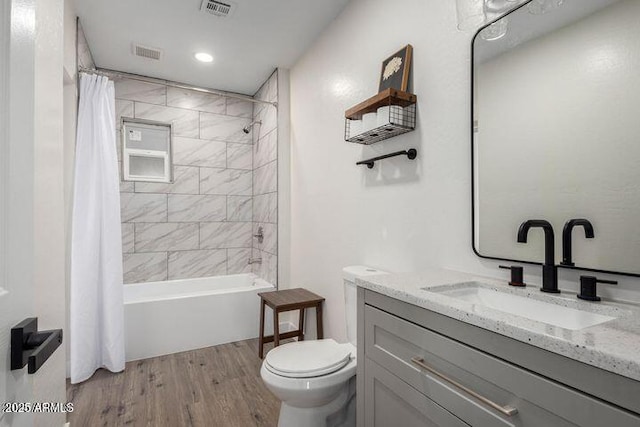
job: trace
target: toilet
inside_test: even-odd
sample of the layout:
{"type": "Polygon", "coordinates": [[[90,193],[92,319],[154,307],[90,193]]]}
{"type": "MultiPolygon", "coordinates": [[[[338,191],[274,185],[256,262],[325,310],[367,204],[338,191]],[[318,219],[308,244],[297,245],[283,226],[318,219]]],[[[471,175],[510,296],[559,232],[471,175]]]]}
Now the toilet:
{"type": "Polygon", "coordinates": [[[343,268],[344,297],[345,301],[345,318],[349,343],[338,343],[332,339],[314,340],[289,343],[276,347],[267,354],[261,368],[261,376],[266,386],[282,401],[278,423],[278,427],[322,427],[355,426],[356,329],[357,293],[355,283],[356,278],[386,273],[363,265],[343,268]]]}

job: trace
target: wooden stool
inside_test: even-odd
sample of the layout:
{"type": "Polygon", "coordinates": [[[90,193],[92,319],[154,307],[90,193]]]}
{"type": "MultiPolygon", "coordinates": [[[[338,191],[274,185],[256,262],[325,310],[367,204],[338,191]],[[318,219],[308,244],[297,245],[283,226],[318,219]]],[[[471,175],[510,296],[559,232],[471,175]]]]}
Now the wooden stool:
{"type": "Polygon", "coordinates": [[[322,304],[325,299],[303,288],[296,288],[285,290],[259,293],[261,300],[260,327],[259,340],[259,356],[262,360],[264,354],[263,349],[265,343],[274,342],[274,347],[278,346],[281,339],[285,339],[298,337],[298,341],[304,340],[304,313],[306,308],[316,308],[316,313],[317,339],[323,339],[322,304]],[[299,310],[299,330],[283,333],[279,333],[279,324],[278,315],[280,312],[299,310]],[[265,313],[265,306],[269,306],[273,311],[274,334],[269,336],[264,337],[265,313]]]}

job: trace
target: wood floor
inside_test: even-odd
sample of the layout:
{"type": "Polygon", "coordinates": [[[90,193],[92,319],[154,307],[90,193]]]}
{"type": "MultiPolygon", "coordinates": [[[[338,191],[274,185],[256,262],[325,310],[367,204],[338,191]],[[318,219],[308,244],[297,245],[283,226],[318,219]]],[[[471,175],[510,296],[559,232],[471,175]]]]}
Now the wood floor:
{"type": "Polygon", "coordinates": [[[101,369],[88,381],[75,385],[67,384],[68,401],[74,403],[74,412],[67,414],[71,427],[98,426],[152,426],[156,427],[207,426],[277,426],[280,403],[264,385],[259,374],[261,361],[258,357],[257,340],[249,340],[192,351],[127,363],[125,371],[117,375],[101,369]]]}

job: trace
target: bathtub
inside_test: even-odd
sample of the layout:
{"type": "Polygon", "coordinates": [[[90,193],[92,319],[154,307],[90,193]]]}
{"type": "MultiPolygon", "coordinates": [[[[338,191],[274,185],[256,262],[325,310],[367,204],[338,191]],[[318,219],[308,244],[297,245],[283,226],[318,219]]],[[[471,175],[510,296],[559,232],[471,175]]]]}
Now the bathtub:
{"type": "Polygon", "coordinates": [[[130,361],[190,350],[258,337],[260,305],[257,293],[275,290],[274,286],[252,274],[233,275],[204,278],[130,284],[124,286],[125,342],[126,360],[130,361]]]}

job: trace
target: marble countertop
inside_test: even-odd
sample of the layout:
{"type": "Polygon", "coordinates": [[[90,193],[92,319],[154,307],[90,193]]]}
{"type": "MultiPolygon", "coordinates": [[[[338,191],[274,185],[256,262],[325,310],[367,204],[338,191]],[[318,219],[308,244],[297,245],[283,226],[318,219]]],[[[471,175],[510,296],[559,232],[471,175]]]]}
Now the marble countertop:
{"type": "Polygon", "coordinates": [[[372,276],[356,280],[356,285],[370,290],[500,334],[626,377],[640,381],[640,306],[606,301],[595,303],[579,300],[573,293],[546,294],[539,291],[539,286],[530,283],[525,289],[508,286],[506,282],[470,274],[446,270],[431,270],[420,273],[391,274],[372,276]],[[431,291],[427,289],[472,281],[478,281],[505,292],[540,300],[551,301],[563,306],[617,317],[613,320],[578,330],[571,330],[499,311],[431,291]]]}

